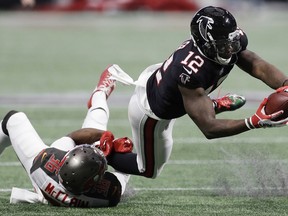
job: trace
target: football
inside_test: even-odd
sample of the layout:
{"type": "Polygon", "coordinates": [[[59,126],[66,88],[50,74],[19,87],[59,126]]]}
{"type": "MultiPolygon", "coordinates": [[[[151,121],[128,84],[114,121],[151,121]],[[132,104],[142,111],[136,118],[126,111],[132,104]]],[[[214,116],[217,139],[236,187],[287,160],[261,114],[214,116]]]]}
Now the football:
{"type": "Polygon", "coordinates": [[[265,107],[265,113],[267,114],[271,114],[276,112],[282,110],[285,112],[278,117],[272,120],[276,120],[277,121],[288,117],[288,89],[284,89],[278,92],[275,92],[269,95],[266,106],[265,107]]]}

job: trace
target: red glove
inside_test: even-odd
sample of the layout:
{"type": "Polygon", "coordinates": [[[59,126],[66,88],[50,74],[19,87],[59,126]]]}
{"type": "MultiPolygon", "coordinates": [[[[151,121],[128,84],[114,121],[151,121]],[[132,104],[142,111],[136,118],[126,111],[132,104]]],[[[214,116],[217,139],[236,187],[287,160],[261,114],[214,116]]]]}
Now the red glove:
{"type": "Polygon", "coordinates": [[[100,139],[100,143],[99,146],[100,150],[102,150],[105,156],[105,157],[109,155],[112,151],[113,149],[113,145],[114,135],[109,131],[105,131],[102,135],[100,139]]]}
{"type": "Polygon", "coordinates": [[[283,91],[288,92],[288,86],[284,86],[282,87],[281,87],[277,89],[276,90],[277,94],[278,93],[283,91]]]}
{"type": "Polygon", "coordinates": [[[116,139],[113,141],[114,151],[120,153],[127,153],[132,152],[133,148],[133,142],[127,137],[122,137],[124,138],[120,138],[116,139]]]}
{"type": "Polygon", "coordinates": [[[258,128],[275,127],[279,127],[287,125],[288,121],[288,119],[287,118],[282,120],[277,121],[273,121],[273,119],[278,117],[279,116],[283,113],[283,110],[267,115],[264,110],[265,106],[267,102],[267,98],[265,98],[260,105],[256,112],[252,117],[245,119],[245,123],[248,128],[251,129],[258,128]]]}

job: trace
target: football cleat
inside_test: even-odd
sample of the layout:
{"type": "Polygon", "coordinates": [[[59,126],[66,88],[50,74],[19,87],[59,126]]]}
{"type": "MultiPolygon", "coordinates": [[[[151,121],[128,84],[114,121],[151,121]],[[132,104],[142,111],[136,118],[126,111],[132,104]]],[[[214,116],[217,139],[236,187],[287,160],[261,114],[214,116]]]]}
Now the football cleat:
{"type": "Polygon", "coordinates": [[[246,103],[246,99],[242,96],[235,94],[228,94],[224,96],[216,99],[212,99],[213,103],[213,106],[216,114],[226,111],[233,111],[240,108],[241,107],[246,103]]]}
{"type": "Polygon", "coordinates": [[[108,98],[114,89],[116,85],[116,81],[115,79],[111,79],[112,74],[107,70],[111,67],[113,66],[109,66],[103,71],[101,75],[97,86],[93,92],[89,100],[87,105],[89,109],[92,105],[92,98],[94,93],[98,91],[101,91],[105,93],[106,94],[106,98],[108,98]]]}

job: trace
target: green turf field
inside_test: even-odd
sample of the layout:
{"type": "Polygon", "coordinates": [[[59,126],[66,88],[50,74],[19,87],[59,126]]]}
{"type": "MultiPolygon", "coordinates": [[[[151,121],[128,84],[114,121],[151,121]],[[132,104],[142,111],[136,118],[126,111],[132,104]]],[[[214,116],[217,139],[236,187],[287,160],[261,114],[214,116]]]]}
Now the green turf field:
{"type": "MultiPolygon", "coordinates": [[[[183,41],[189,37],[189,25],[191,14],[183,13],[169,13],[95,14],[91,13],[69,14],[10,13],[0,12],[0,112],[2,116],[11,109],[25,111],[42,138],[47,144],[73,130],[80,128],[86,113],[85,103],[94,87],[102,70],[110,63],[117,63],[134,78],[148,65],[163,61],[183,41]]],[[[58,208],[43,205],[9,204],[10,191],[13,186],[31,189],[29,180],[11,148],[7,149],[0,158],[0,215],[140,215],[239,215],[244,216],[249,215],[288,215],[288,173],[287,128],[256,130],[232,137],[208,141],[186,116],[176,121],[174,129],[175,144],[170,160],[159,177],[154,180],[132,176],[127,191],[121,203],[115,208],[91,209],[80,209],[58,208]]],[[[286,11],[272,13],[262,9],[257,11],[257,18],[254,11],[258,8],[251,9],[245,14],[237,13],[238,23],[246,32],[249,38],[249,48],[288,73],[286,50],[287,49],[288,15],[286,11]]],[[[216,90],[215,95],[236,92],[247,96],[248,101],[244,108],[236,112],[222,114],[218,118],[244,118],[252,115],[261,99],[271,91],[258,81],[249,78],[246,74],[235,68],[220,90],[216,90]]],[[[133,91],[133,87],[118,85],[109,101],[111,110],[109,128],[117,136],[131,135],[127,118],[127,102],[133,91]]]]}

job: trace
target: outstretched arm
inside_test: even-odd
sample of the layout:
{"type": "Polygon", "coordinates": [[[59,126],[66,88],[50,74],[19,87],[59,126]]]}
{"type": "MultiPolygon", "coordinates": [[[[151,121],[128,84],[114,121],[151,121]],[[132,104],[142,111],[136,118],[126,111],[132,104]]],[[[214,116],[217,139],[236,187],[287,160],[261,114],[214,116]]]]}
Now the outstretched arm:
{"type": "Polygon", "coordinates": [[[276,89],[282,86],[287,85],[288,85],[288,77],[282,72],[273,65],[269,63],[260,57],[255,53],[251,51],[247,50],[245,50],[240,53],[239,58],[237,62],[237,66],[252,76],[256,78],[261,80],[270,87],[274,89],[276,89]]]}
{"type": "MultiPolygon", "coordinates": [[[[258,128],[275,127],[279,127],[288,125],[288,118],[279,120],[277,122],[275,119],[284,112],[282,110],[271,114],[265,114],[264,108],[267,102],[267,98],[264,99],[258,108],[255,114],[249,118],[237,120],[227,119],[216,119],[211,99],[206,95],[203,88],[191,89],[184,88],[179,86],[180,91],[182,94],[184,105],[187,113],[190,117],[196,124],[205,136],[209,139],[217,138],[235,135],[252,129],[258,128]]],[[[283,91],[288,89],[287,85],[286,87],[277,88],[276,92],[277,91],[283,91]]]]}
{"type": "Polygon", "coordinates": [[[212,101],[206,94],[203,88],[189,89],[179,86],[179,89],[182,95],[183,100],[186,111],[189,116],[195,123],[205,136],[209,139],[218,138],[222,137],[235,135],[243,132],[249,130],[245,124],[244,119],[240,120],[222,119],[216,119],[212,101]]]}

